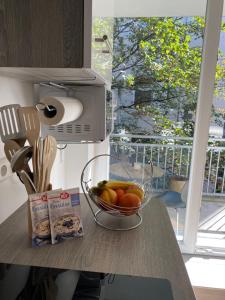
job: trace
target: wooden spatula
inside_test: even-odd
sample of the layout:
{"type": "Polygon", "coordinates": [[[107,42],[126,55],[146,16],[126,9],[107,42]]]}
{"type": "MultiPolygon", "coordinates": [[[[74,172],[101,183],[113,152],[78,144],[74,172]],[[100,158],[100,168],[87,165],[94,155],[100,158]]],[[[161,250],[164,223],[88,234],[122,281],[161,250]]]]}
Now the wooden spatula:
{"type": "Polygon", "coordinates": [[[20,121],[25,131],[25,135],[30,145],[33,146],[35,145],[39,136],[40,132],[40,124],[39,115],[37,109],[34,107],[20,107],[18,110],[20,121]]]}
{"type": "Polygon", "coordinates": [[[37,185],[37,180],[36,176],[37,172],[37,159],[36,155],[37,151],[37,143],[40,133],[40,124],[39,115],[37,109],[34,107],[20,107],[18,110],[20,121],[25,130],[25,134],[28,141],[31,146],[33,146],[33,155],[32,159],[33,165],[34,180],[35,188],[37,185]]]}
{"type": "Polygon", "coordinates": [[[21,106],[18,104],[10,104],[12,105],[8,105],[0,107],[0,133],[2,141],[5,142],[10,139],[16,140],[21,146],[23,146],[25,142],[25,131],[23,125],[22,123],[21,125],[20,119],[18,114],[18,110],[21,106]]]}
{"type": "Polygon", "coordinates": [[[45,180],[45,190],[47,190],[49,186],[50,182],[50,177],[54,161],[55,161],[57,150],[57,144],[56,139],[52,136],[47,136],[48,148],[49,148],[48,153],[49,154],[48,159],[48,166],[46,171],[45,180]]]}

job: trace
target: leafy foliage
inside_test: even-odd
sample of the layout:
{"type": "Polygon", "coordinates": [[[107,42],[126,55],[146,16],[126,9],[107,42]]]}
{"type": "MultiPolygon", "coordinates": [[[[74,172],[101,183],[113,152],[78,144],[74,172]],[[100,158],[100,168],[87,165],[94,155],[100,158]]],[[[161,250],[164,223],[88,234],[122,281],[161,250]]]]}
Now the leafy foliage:
{"type": "MultiPolygon", "coordinates": [[[[141,97],[128,105],[120,105],[117,110],[128,113],[134,118],[138,118],[142,117],[150,123],[153,133],[163,133],[185,136],[192,136],[194,124],[193,116],[196,109],[197,97],[201,64],[201,56],[205,22],[204,18],[198,17],[154,17],[150,18],[115,18],[114,39],[113,85],[115,90],[127,89],[141,92],[141,97]]],[[[218,62],[216,71],[215,88],[215,95],[225,98],[225,87],[224,83],[225,73],[225,56],[220,48],[218,55],[218,62]]],[[[117,129],[122,128],[126,124],[119,124],[117,129]]],[[[222,31],[225,31],[225,25],[222,23],[222,31]]]]}

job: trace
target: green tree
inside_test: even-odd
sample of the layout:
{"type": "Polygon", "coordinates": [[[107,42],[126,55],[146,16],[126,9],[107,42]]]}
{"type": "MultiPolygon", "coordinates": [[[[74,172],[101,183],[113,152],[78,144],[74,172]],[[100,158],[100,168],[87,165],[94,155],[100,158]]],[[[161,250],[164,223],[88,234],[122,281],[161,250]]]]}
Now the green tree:
{"type": "MultiPolygon", "coordinates": [[[[192,116],[196,109],[197,98],[201,63],[201,57],[205,23],[204,18],[196,17],[153,17],[149,18],[115,18],[114,32],[113,88],[117,90],[125,89],[134,90],[139,97],[135,97],[135,102],[127,105],[118,105],[117,112],[125,112],[135,119],[142,117],[145,122],[150,122],[154,133],[168,132],[173,135],[192,136],[193,132],[194,124],[192,116]],[[171,111],[173,111],[173,116],[171,119],[171,111]]],[[[225,59],[224,54],[220,48],[218,55],[218,61],[216,73],[215,92],[216,95],[224,98],[225,92],[224,77],[225,79],[225,59]]],[[[225,26],[222,24],[222,31],[224,31],[225,26]]],[[[122,128],[126,124],[121,124],[122,128]]],[[[216,118],[220,118],[219,114],[216,118]]]]}

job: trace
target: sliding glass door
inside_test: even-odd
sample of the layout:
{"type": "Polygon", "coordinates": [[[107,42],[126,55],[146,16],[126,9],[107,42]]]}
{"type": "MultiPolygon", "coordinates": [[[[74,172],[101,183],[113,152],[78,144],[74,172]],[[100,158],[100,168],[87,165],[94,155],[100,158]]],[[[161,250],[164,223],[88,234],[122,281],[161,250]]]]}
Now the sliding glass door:
{"type": "MultiPolygon", "coordinates": [[[[140,183],[151,179],[153,196],[166,203],[175,232],[183,250],[187,252],[195,252],[199,223],[199,216],[201,221],[205,218],[210,209],[203,201],[201,206],[202,194],[202,185],[209,192],[213,175],[208,166],[218,163],[217,182],[220,176],[224,182],[225,172],[219,167],[223,159],[222,155],[215,157],[214,152],[207,152],[207,163],[205,167],[206,147],[218,145],[212,143],[208,145],[208,132],[210,116],[212,111],[213,86],[216,77],[218,84],[223,82],[223,68],[216,66],[218,46],[222,49],[223,43],[223,37],[219,45],[219,37],[221,28],[222,0],[208,0],[208,6],[206,0],[196,1],[182,0],[165,1],[164,5],[159,6],[157,0],[141,1],[139,10],[134,10],[131,1],[130,6],[125,9],[122,2],[115,0],[114,56],[112,89],[117,103],[115,109],[115,129],[110,139],[111,153],[122,157],[131,176],[140,183]],[[153,163],[153,178],[148,177],[149,160],[153,163]],[[205,178],[209,178],[209,183],[205,178]],[[199,213],[201,207],[201,215],[199,213]]],[[[114,177],[122,179],[123,175],[118,167],[112,164],[111,172],[114,177]]],[[[222,117],[215,111],[216,117],[221,121],[222,117]]],[[[221,186],[221,194],[224,192],[221,186]]]]}
{"type": "MultiPolygon", "coordinates": [[[[221,28],[221,21],[223,9],[223,1],[221,0],[213,1],[209,0],[207,4],[206,21],[202,60],[199,89],[196,117],[194,138],[190,176],[188,199],[187,206],[185,230],[183,247],[185,251],[192,252],[196,251],[197,234],[199,226],[199,221],[202,198],[202,191],[205,187],[206,159],[206,150],[208,146],[208,139],[210,123],[210,119],[212,114],[212,107],[215,82],[215,77],[221,83],[223,79],[223,75],[217,63],[218,52],[221,28]]],[[[219,166],[220,158],[217,155],[217,163],[219,166]]],[[[203,214],[203,203],[201,213],[201,218],[203,214]]]]}
{"type": "Polygon", "coordinates": [[[208,136],[208,142],[206,152],[206,160],[203,185],[201,206],[197,240],[197,248],[202,252],[224,252],[225,246],[225,164],[225,84],[225,19],[223,16],[221,24],[217,63],[214,88],[213,101],[211,108],[211,115],[208,136]]]}

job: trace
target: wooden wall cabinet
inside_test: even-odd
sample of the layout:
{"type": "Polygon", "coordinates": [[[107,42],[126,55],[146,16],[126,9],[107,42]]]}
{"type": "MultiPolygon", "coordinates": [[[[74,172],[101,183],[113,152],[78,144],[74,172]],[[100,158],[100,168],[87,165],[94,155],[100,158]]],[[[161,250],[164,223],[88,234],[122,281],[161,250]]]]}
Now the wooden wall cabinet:
{"type": "Polygon", "coordinates": [[[0,0],[0,75],[6,75],[20,77],[27,80],[40,81],[50,80],[57,81],[79,81],[88,80],[93,83],[111,80],[112,62],[112,52],[109,48],[112,46],[113,18],[108,13],[108,1],[94,0],[0,0]],[[107,36],[107,41],[99,42],[103,36],[107,36]]]}

